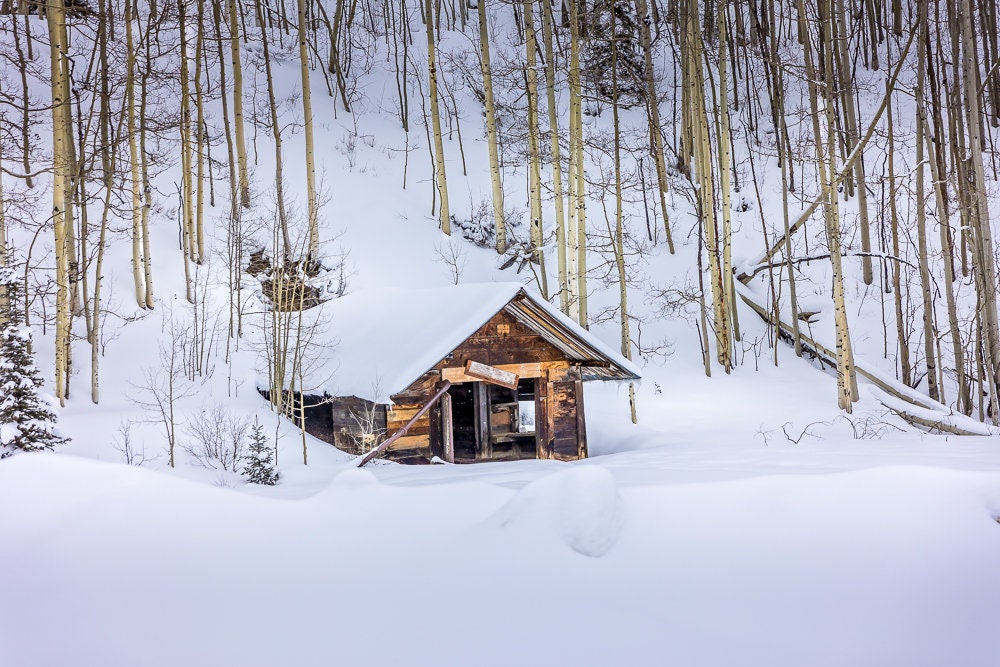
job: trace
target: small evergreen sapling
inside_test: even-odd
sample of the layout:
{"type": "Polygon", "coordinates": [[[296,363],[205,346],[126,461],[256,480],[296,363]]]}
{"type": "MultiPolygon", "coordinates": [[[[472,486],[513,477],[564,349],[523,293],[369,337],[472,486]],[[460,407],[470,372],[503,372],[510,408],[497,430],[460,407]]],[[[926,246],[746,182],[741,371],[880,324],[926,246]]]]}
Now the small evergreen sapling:
{"type": "Polygon", "coordinates": [[[279,477],[273,466],[273,451],[265,434],[263,425],[256,420],[251,430],[249,452],[245,458],[247,462],[242,471],[250,483],[269,485],[275,485],[279,477]]]}
{"type": "Polygon", "coordinates": [[[56,415],[51,407],[38,391],[43,382],[39,375],[30,351],[31,331],[25,326],[22,312],[23,302],[20,282],[16,280],[13,270],[4,266],[0,271],[0,283],[6,286],[5,321],[0,327],[0,457],[6,457],[17,451],[30,451],[51,450],[56,445],[63,443],[67,440],[55,433],[56,415]]]}

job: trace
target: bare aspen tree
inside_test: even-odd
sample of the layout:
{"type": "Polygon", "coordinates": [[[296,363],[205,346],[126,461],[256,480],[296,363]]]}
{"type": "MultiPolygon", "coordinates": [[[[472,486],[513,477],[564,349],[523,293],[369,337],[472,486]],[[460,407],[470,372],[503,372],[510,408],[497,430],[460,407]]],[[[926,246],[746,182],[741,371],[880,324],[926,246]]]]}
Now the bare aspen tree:
{"type": "MultiPolygon", "coordinates": [[[[612,240],[618,277],[621,351],[626,358],[631,359],[631,340],[628,316],[627,279],[624,251],[624,218],[622,188],[621,149],[621,135],[619,103],[618,50],[618,38],[616,32],[616,16],[613,8],[611,14],[611,66],[612,88],[612,114],[614,158],[615,204],[615,226],[612,240]]],[[[634,407],[634,387],[630,386],[630,397],[634,407]]]]}
{"type": "Polygon", "coordinates": [[[732,163],[729,102],[729,80],[727,71],[728,63],[729,38],[727,31],[727,0],[716,0],[718,9],[718,26],[719,54],[718,62],[719,78],[718,129],[718,142],[722,222],[722,275],[724,283],[724,305],[730,314],[733,334],[736,340],[740,339],[738,328],[738,314],[734,295],[735,289],[732,265],[731,184],[732,163]]]}
{"type": "MultiPolygon", "coordinates": [[[[900,257],[899,215],[896,202],[897,188],[895,169],[894,118],[892,106],[892,93],[887,84],[887,136],[888,142],[887,159],[891,239],[891,249],[894,257],[900,257]]],[[[891,264],[893,269],[892,284],[897,330],[898,355],[902,382],[907,386],[911,386],[912,376],[910,358],[909,339],[905,329],[902,290],[902,262],[896,261],[891,264]]]]}
{"type": "Polygon", "coordinates": [[[265,19],[263,0],[255,0],[256,14],[260,32],[267,86],[269,114],[273,138],[275,157],[275,176],[274,180],[277,215],[277,225],[283,245],[280,252],[276,252],[274,261],[278,261],[279,254],[283,259],[289,259],[292,247],[288,225],[288,217],[284,193],[284,170],[281,127],[271,66],[269,43],[265,19]]]}
{"type": "MultiPolygon", "coordinates": [[[[144,67],[140,73],[139,132],[139,147],[140,171],[142,182],[143,200],[141,216],[142,254],[146,308],[153,309],[155,304],[153,288],[151,243],[149,227],[149,216],[152,205],[152,188],[149,177],[149,156],[147,150],[147,122],[146,111],[148,107],[148,81],[152,71],[150,38],[153,28],[152,11],[147,21],[143,39],[144,67]]],[[[137,25],[141,25],[138,16],[135,16],[137,25]]]]}
{"type": "Polygon", "coordinates": [[[49,0],[46,13],[50,42],[50,61],[53,131],[53,220],[56,266],[56,292],[55,369],[55,396],[63,406],[68,393],[67,380],[70,333],[69,263],[67,244],[68,228],[72,223],[65,210],[72,166],[67,143],[71,134],[70,100],[66,92],[68,88],[69,67],[66,56],[66,18],[64,0],[49,0]]]}
{"type": "Polygon", "coordinates": [[[712,296],[717,360],[727,374],[732,370],[731,310],[726,299],[726,283],[728,277],[723,276],[715,206],[715,183],[710,134],[704,99],[704,53],[701,35],[699,8],[696,0],[687,0],[687,7],[684,36],[681,49],[683,88],[687,117],[693,125],[688,133],[691,138],[698,207],[698,214],[703,222],[705,238],[705,249],[708,255],[709,277],[712,296]]]}
{"type": "Polygon", "coordinates": [[[644,56],[645,100],[648,112],[650,141],[657,175],[658,193],[660,206],[669,252],[674,254],[674,248],[666,200],[668,184],[664,153],[663,131],[660,120],[659,102],[656,90],[652,57],[652,41],[650,27],[652,20],[648,10],[646,0],[636,0],[636,6],[640,27],[640,41],[644,56]]]}
{"type": "Polygon", "coordinates": [[[441,200],[439,212],[440,224],[442,232],[447,235],[451,235],[451,227],[443,143],[438,96],[437,68],[435,52],[435,39],[433,23],[434,14],[432,0],[425,0],[424,4],[427,44],[427,50],[429,82],[430,112],[433,130],[434,153],[437,190],[441,200]]]}
{"type": "Polygon", "coordinates": [[[306,0],[297,0],[298,22],[298,34],[304,127],[308,233],[307,259],[316,259],[319,249],[319,227],[315,175],[315,164],[311,88],[309,80],[308,43],[306,0]]]}
{"type": "Polygon", "coordinates": [[[997,277],[994,254],[994,245],[987,199],[982,151],[983,142],[978,62],[974,54],[975,44],[972,21],[973,7],[971,0],[959,0],[960,8],[963,91],[968,132],[968,151],[972,180],[972,220],[971,233],[974,258],[973,269],[978,294],[977,307],[983,330],[984,376],[989,388],[990,412],[994,424],[1000,423],[1000,330],[997,312],[997,277]]]}
{"type": "Polygon", "coordinates": [[[204,184],[205,176],[206,148],[210,145],[207,143],[202,78],[204,34],[204,0],[197,0],[195,54],[195,69],[193,81],[195,90],[195,105],[196,115],[195,119],[196,137],[195,152],[197,160],[196,177],[196,202],[194,226],[194,241],[196,249],[196,261],[199,265],[204,261],[205,253],[204,210],[205,189],[204,184]]]}
{"type": "MultiPolygon", "coordinates": [[[[844,124],[846,132],[846,151],[852,151],[857,147],[859,140],[859,131],[853,87],[854,83],[847,50],[848,34],[844,0],[834,0],[832,30],[835,31],[833,42],[830,46],[833,50],[841,95],[844,124]]],[[[863,282],[869,285],[873,282],[869,215],[868,208],[866,179],[863,154],[854,162],[854,185],[857,195],[862,254],[861,258],[863,282]]],[[[827,85],[833,85],[832,81],[827,85]]]]}
{"type": "Polygon", "coordinates": [[[836,139],[833,90],[834,78],[832,38],[832,23],[829,12],[829,0],[819,0],[822,29],[822,38],[826,46],[824,52],[824,93],[827,145],[824,151],[822,135],[816,137],[820,173],[825,196],[824,204],[827,240],[829,249],[832,271],[838,386],[838,407],[848,413],[852,412],[852,404],[858,397],[851,342],[848,325],[843,278],[839,207],[835,181],[836,139]]]}
{"type": "MultiPolygon", "coordinates": [[[[31,107],[29,93],[27,60],[21,44],[20,32],[18,19],[12,16],[11,23],[15,49],[18,57],[18,67],[20,75],[21,89],[21,98],[19,102],[21,106],[21,121],[22,163],[25,185],[29,188],[33,188],[33,179],[30,166],[30,151],[31,147],[30,134],[30,115],[31,107]]],[[[30,35],[27,30],[30,24],[25,13],[25,26],[30,50],[30,35]]]]}
{"type": "Polygon", "coordinates": [[[126,82],[125,86],[126,98],[125,104],[129,150],[131,186],[132,236],[132,259],[133,279],[137,304],[141,308],[146,308],[146,288],[143,270],[142,249],[142,208],[140,166],[138,152],[138,141],[136,125],[135,76],[136,49],[133,37],[133,22],[134,0],[125,0],[124,14],[126,46],[126,82]]]}
{"type": "Polygon", "coordinates": [[[528,164],[529,178],[529,201],[530,231],[533,259],[538,265],[539,287],[543,298],[548,299],[548,288],[543,246],[544,238],[542,219],[540,144],[538,117],[537,54],[537,42],[534,24],[533,5],[534,0],[523,0],[523,18],[525,34],[526,60],[525,72],[527,100],[527,116],[529,148],[528,164]]]}
{"type": "Polygon", "coordinates": [[[247,161],[243,106],[243,84],[242,65],[239,42],[240,32],[237,0],[228,0],[227,8],[230,36],[229,34],[231,59],[233,71],[233,117],[235,136],[235,145],[238,168],[240,200],[243,207],[248,208],[250,204],[250,194],[247,161]]]}
{"type": "Polygon", "coordinates": [[[504,200],[498,151],[497,130],[487,18],[486,0],[477,0],[477,7],[479,30],[480,60],[483,83],[487,140],[492,191],[492,196],[496,249],[500,255],[507,251],[507,237],[504,213],[504,200]]]}
{"type": "MultiPolygon", "coordinates": [[[[916,171],[915,176],[916,186],[916,213],[918,252],[918,261],[923,311],[923,330],[925,361],[927,372],[928,394],[933,400],[938,400],[940,395],[936,369],[934,310],[930,281],[926,225],[925,149],[924,136],[926,131],[925,86],[927,65],[926,50],[921,43],[918,47],[916,86],[914,90],[916,105],[916,171]]],[[[919,8],[918,23],[922,30],[926,29],[927,17],[927,3],[922,3],[919,8]]]]}
{"type": "Polygon", "coordinates": [[[568,315],[577,322],[585,322],[581,306],[581,292],[586,288],[579,282],[586,269],[580,267],[581,247],[585,254],[586,244],[585,234],[581,239],[580,231],[585,224],[583,220],[583,199],[585,195],[582,189],[583,182],[582,171],[582,130],[578,110],[582,107],[581,92],[580,49],[580,18],[578,14],[578,4],[576,0],[570,0],[568,16],[570,31],[570,59],[568,77],[569,99],[569,162],[568,179],[569,219],[566,233],[567,255],[567,277],[566,286],[568,302],[568,315]]]}
{"type": "Polygon", "coordinates": [[[551,2],[542,2],[541,15],[543,30],[543,41],[545,52],[545,67],[547,103],[551,157],[553,191],[555,215],[558,283],[561,309],[565,314],[569,314],[569,293],[567,285],[567,258],[566,221],[562,180],[562,169],[557,107],[556,102],[556,88],[553,40],[553,19],[551,2]]]}
{"type": "MultiPolygon", "coordinates": [[[[195,225],[193,172],[195,168],[192,144],[190,85],[187,26],[187,0],[177,0],[180,41],[180,86],[181,90],[180,109],[181,158],[182,202],[182,233],[185,261],[198,262],[195,225]]],[[[193,301],[187,265],[185,262],[186,286],[188,301],[193,301]]]]}

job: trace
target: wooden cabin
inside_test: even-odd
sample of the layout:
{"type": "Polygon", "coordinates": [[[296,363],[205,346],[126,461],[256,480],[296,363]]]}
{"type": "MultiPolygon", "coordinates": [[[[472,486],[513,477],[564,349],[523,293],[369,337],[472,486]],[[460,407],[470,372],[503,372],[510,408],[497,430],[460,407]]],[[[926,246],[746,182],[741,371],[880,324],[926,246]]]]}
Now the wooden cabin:
{"type": "Polygon", "coordinates": [[[392,290],[348,295],[330,303],[337,343],[321,367],[332,375],[330,387],[321,394],[305,395],[305,424],[307,432],[352,454],[364,454],[408,425],[408,430],[383,451],[385,458],[408,463],[427,463],[436,457],[458,463],[535,458],[567,460],[583,458],[588,454],[584,407],[584,383],[593,380],[638,380],[638,368],[540,298],[516,284],[477,284],[429,290],[392,290]]]}

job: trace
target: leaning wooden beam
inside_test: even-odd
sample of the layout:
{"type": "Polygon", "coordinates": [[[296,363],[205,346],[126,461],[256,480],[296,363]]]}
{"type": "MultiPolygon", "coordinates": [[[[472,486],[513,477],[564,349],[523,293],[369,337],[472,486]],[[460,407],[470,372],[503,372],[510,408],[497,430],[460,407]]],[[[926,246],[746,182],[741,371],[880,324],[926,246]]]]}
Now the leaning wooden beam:
{"type": "Polygon", "coordinates": [[[512,372],[471,360],[468,360],[465,367],[465,375],[483,381],[516,390],[518,386],[519,377],[516,373],[512,372]]]}
{"type": "Polygon", "coordinates": [[[451,386],[451,382],[445,381],[440,387],[437,393],[398,431],[391,436],[386,440],[363,456],[358,463],[357,467],[362,467],[375,458],[382,455],[393,443],[406,434],[411,427],[423,416],[427,413],[430,409],[448,390],[451,386]]]}

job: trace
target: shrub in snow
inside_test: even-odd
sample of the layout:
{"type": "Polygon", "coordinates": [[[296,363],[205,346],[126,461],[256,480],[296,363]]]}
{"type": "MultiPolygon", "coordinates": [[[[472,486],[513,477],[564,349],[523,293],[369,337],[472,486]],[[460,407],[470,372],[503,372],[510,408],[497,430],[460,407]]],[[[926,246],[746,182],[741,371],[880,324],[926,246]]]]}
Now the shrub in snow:
{"type": "Polygon", "coordinates": [[[246,418],[238,418],[229,413],[224,407],[218,405],[209,410],[203,410],[191,418],[185,429],[190,439],[183,449],[200,465],[206,468],[237,472],[245,456],[246,436],[250,424],[246,418]]]}
{"type": "Polygon", "coordinates": [[[267,438],[264,433],[263,426],[255,420],[250,437],[249,452],[244,458],[246,462],[242,472],[251,484],[275,485],[279,477],[273,466],[273,451],[267,438]]]}
{"type": "Polygon", "coordinates": [[[15,279],[13,269],[0,267],[0,283],[6,287],[7,302],[4,306],[5,323],[0,328],[0,457],[6,457],[17,451],[29,451],[50,450],[56,445],[63,443],[67,440],[55,433],[56,416],[51,406],[38,392],[43,383],[35,366],[30,350],[31,332],[24,324],[21,284],[15,279]]]}

